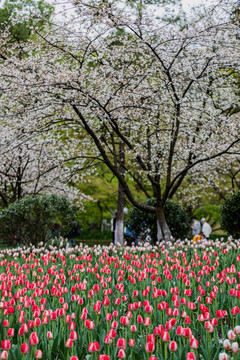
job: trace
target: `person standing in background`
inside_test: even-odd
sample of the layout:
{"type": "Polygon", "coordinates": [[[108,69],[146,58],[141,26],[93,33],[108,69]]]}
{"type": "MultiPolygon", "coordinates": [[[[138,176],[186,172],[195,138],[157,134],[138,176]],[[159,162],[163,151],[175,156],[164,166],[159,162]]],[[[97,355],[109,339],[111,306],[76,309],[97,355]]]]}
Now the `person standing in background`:
{"type": "Polygon", "coordinates": [[[192,230],[192,235],[194,236],[200,234],[201,230],[201,225],[199,221],[194,217],[193,220],[193,222],[191,226],[192,230]]]}
{"type": "Polygon", "coordinates": [[[202,232],[207,240],[208,240],[210,235],[212,231],[212,230],[211,226],[207,223],[205,218],[203,218],[201,219],[202,227],[202,232]]]}

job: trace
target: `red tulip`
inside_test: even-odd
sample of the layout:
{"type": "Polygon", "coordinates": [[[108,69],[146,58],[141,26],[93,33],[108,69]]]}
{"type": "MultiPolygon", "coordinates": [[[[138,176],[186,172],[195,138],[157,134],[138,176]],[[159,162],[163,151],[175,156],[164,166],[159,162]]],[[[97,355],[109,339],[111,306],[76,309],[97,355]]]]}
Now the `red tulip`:
{"type": "Polygon", "coordinates": [[[239,308],[240,307],[236,306],[232,308],[231,313],[234,317],[235,316],[239,314],[239,308]]]}
{"type": "Polygon", "coordinates": [[[72,339],[67,339],[65,343],[65,347],[68,348],[72,348],[73,347],[73,343],[72,339]]]}
{"type": "Polygon", "coordinates": [[[131,347],[134,347],[135,345],[135,340],[134,339],[130,339],[128,344],[130,348],[131,347]]]}
{"type": "Polygon", "coordinates": [[[29,338],[29,342],[31,346],[32,345],[34,346],[38,344],[39,342],[39,340],[36,332],[32,332],[29,338]]]}
{"type": "Polygon", "coordinates": [[[186,360],[196,360],[196,358],[193,352],[191,352],[187,353],[187,355],[186,360]]]}
{"type": "Polygon", "coordinates": [[[78,336],[76,331],[71,331],[69,338],[74,341],[77,341],[78,340],[78,336]]]}
{"type": "Polygon", "coordinates": [[[194,338],[191,338],[190,341],[190,347],[193,349],[197,349],[199,345],[198,342],[198,340],[194,338]]]}
{"type": "Polygon", "coordinates": [[[108,333],[108,336],[112,339],[114,339],[115,338],[117,334],[115,330],[114,329],[110,329],[108,333]]]}
{"type": "Polygon", "coordinates": [[[118,349],[124,349],[125,351],[126,347],[126,340],[124,338],[120,338],[117,340],[117,344],[116,345],[118,349]]]}
{"type": "Polygon", "coordinates": [[[150,342],[155,343],[155,338],[153,334],[149,334],[148,336],[147,334],[147,342],[150,342]]]}
{"type": "Polygon", "coordinates": [[[178,347],[177,343],[174,341],[170,341],[169,346],[170,353],[171,352],[173,352],[177,351],[178,347]]]}
{"type": "Polygon", "coordinates": [[[154,343],[150,342],[147,342],[145,346],[145,349],[147,353],[153,353],[155,349],[155,347],[154,343]]]}
{"type": "Polygon", "coordinates": [[[47,333],[47,337],[48,339],[52,339],[53,337],[53,335],[51,331],[48,331],[47,333]]]}
{"type": "Polygon", "coordinates": [[[42,357],[43,355],[41,350],[37,350],[35,356],[36,359],[42,359],[42,357]]]}
{"type": "Polygon", "coordinates": [[[100,350],[100,346],[98,342],[96,341],[94,342],[95,348],[96,350],[94,351],[98,352],[100,350]]]}
{"type": "Polygon", "coordinates": [[[23,343],[21,346],[21,353],[23,354],[27,354],[29,351],[29,345],[27,343],[23,343]]]}
{"type": "Polygon", "coordinates": [[[119,349],[118,356],[117,354],[118,358],[123,359],[127,358],[126,357],[126,355],[124,349],[119,349]]]}
{"type": "Polygon", "coordinates": [[[5,341],[4,339],[1,343],[1,348],[4,350],[8,351],[11,347],[11,343],[7,338],[5,341]]]}
{"type": "Polygon", "coordinates": [[[3,350],[0,356],[0,359],[8,359],[8,352],[5,350],[3,350]]]}
{"type": "Polygon", "coordinates": [[[128,326],[130,323],[129,318],[126,316],[121,316],[120,321],[120,323],[124,326],[128,326]]]}
{"type": "Polygon", "coordinates": [[[9,328],[7,332],[7,337],[11,338],[14,337],[14,331],[15,333],[14,328],[9,328]]]}
{"type": "Polygon", "coordinates": [[[184,336],[184,328],[182,326],[178,326],[176,330],[176,335],[180,336],[184,336]]]}
{"type": "Polygon", "coordinates": [[[216,313],[216,317],[220,319],[224,318],[224,314],[223,310],[217,310],[216,313]]]}
{"type": "Polygon", "coordinates": [[[130,327],[130,331],[133,332],[137,332],[137,329],[135,325],[131,325],[130,327]]]}
{"type": "Polygon", "coordinates": [[[192,336],[192,330],[188,327],[184,329],[184,337],[189,338],[193,337],[192,336]]]}
{"type": "Polygon", "coordinates": [[[171,339],[170,338],[169,334],[167,330],[163,330],[161,333],[161,338],[163,342],[167,342],[171,339]]]}
{"type": "Polygon", "coordinates": [[[151,319],[147,317],[147,318],[144,319],[144,326],[147,327],[151,325],[151,319]]]}
{"type": "Polygon", "coordinates": [[[104,307],[108,307],[110,303],[110,301],[108,297],[107,296],[103,299],[102,303],[104,307]]]}

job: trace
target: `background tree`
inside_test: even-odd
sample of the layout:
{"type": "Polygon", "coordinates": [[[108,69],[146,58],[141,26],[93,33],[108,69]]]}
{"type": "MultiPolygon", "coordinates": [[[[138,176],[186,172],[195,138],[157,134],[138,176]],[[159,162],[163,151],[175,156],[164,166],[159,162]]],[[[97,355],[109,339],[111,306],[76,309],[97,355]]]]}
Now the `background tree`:
{"type": "Polygon", "coordinates": [[[176,24],[156,19],[149,8],[143,6],[142,12],[126,7],[122,8],[111,2],[86,3],[74,2],[79,9],[81,16],[76,19],[78,27],[71,23],[71,28],[54,26],[47,33],[39,35],[42,40],[41,45],[32,43],[25,47],[33,53],[36,45],[38,50],[38,57],[24,59],[17,70],[10,65],[4,69],[3,87],[9,108],[18,111],[24,107],[26,131],[57,123],[86,133],[96,146],[92,150],[92,156],[100,156],[119,181],[126,195],[134,206],[152,213],[156,213],[159,226],[158,238],[170,239],[170,231],[165,218],[164,206],[168,198],[172,198],[179,190],[188,173],[199,165],[232,153],[239,153],[239,131],[237,114],[227,110],[237,101],[231,80],[226,75],[228,70],[237,66],[239,54],[236,41],[237,26],[231,20],[229,15],[235,1],[221,2],[213,7],[205,8],[181,30],[176,24]],[[129,178],[135,181],[141,191],[148,197],[156,197],[156,206],[151,206],[137,200],[131,190],[128,183],[129,178]],[[124,174],[119,151],[115,145],[121,142],[125,145],[125,155],[124,174]],[[11,79],[11,87],[5,79],[11,79]],[[116,42],[115,34],[119,34],[116,42]]]}
{"type": "MultiPolygon", "coordinates": [[[[168,225],[171,230],[172,236],[176,239],[183,239],[189,236],[190,230],[190,218],[185,209],[173,201],[168,199],[164,207],[164,209],[166,216],[166,220],[168,225]]],[[[155,213],[149,213],[136,208],[131,211],[129,215],[128,222],[130,228],[134,230],[139,237],[140,234],[148,229],[150,230],[150,235],[153,242],[155,242],[157,238],[157,219],[155,213]]],[[[155,199],[148,199],[146,202],[147,205],[155,206],[155,199]]]]}
{"type": "Polygon", "coordinates": [[[36,245],[40,242],[46,243],[49,240],[57,236],[65,236],[71,227],[71,223],[74,221],[78,214],[78,209],[76,208],[64,197],[53,195],[38,195],[36,196],[27,196],[11,204],[7,208],[0,210],[0,231],[1,241],[5,241],[9,244],[23,244],[27,245],[30,243],[36,245]]]}
{"type": "Polygon", "coordinates": [[[227,199],[222,208],[222,218],[221,220],[222,228],[226,230],[229,234],[234,236],[236,239],[240,238],[240,192],[234,194],[229,198],[227,199]]]}

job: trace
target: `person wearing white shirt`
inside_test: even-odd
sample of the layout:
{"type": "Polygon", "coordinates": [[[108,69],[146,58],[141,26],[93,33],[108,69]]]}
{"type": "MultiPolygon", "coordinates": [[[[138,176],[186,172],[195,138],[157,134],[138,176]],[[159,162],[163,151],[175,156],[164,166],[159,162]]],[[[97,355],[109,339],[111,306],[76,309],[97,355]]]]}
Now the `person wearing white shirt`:
{"type": "Polygon", "coordinates": [[[207,223],[205,218],[203,218],[201,219],[202,227],[202,231],[207,240],[208,240],[209,237],[212,231],[212,230],[211,226],[207,223]]]}

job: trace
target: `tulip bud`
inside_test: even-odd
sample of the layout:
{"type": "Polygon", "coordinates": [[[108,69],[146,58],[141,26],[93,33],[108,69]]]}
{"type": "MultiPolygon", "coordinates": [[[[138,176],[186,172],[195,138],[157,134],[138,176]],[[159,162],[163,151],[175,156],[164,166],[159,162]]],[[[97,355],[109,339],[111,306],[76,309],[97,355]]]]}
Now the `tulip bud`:
{"type": "Polygon", "coordinates": [[[170,338],[169,334],[167,330],[162,330],[161,334],[161,338],[163,342],[167,342],[171,339],[170,338]]]}
{"type": "Polygon", "coordinates": [[[8,340],[4,340],[1,342],[1,346],[2,350],[6,350],[7,351],[11,349],[11,342],[7,339],[8,340]]]}
{"type": "Polygon", "coordinates": [[[125,359],[126,357],[126,355],[124,349],[119,349],[118,356],[119,359],[125,359]]]}
{"type": "Polygon", "coordinates": [[[151,342],[147,342],[146,346],[145,344],[145,349],[147,353],[153,353],[155,349],[155,344],[151,342]]]}
{"type": "Polygon", "coordinates": [[[130,339],[128,344],[130,348],[131,347],[134,347],[135,345],[135,340],[134,339],[130,339]]]}
{"type": "Polygon", "coordinates": [[[126,347],[126,340],[124,338],[120,338],[117,340],[117,344],[116,345],[118,349],[124,349],[125,351],[126,347]]]}
{"type": "Polygon", "coordinates": [[[199,345],[198,342],[198,340],[194,338],[191,338],[190,341],[190,347],[193,349],[197,349],[199,345]]]}
{"type": "Polygon", "coordinates": [[[144,326],[147,327],[151,325],[151,319],[147,317],[148,318],[145,318],[144,322],[144,326]]]}
{"type": "Polygon", "coordinates": [[[14,328],[9,328],[7,332],[7,337],[11,338],[14,337],[14,331],[15,333],[14,328]]]}
{"type": "Polygon", "coordinates": [[[171,341],[169,344],[169,351],[172,352],[173,352],[177,351],[178,347],[177,343],[175,341],[171,341]]]}
{"type": "Polygon", "coordinates": [[[237,335],[240,335],[240,326],[236,326],[234,329],[234,333],[237,335]]]}
{"type": "Polygon", "coordinates": [[[231,348],[231,344],[229,340],[227,339],[226,338],[223,342],[223,346],[225,350],[230,350],[231,348]]]}
{"type": "Polygon", "coordinates": [[[196,358],[193,352],[189,352],[188,354],[187,352],[186,360],[196,360],[196,358]]]}
{"type": "Polygon", "coordinates": [[[65,347],[70,348],[74,347],[73,346],[73,342],[72,339],[67,339],[66,344],[65,342],[65,347]]]}
{"type": "Polygon", "coordinates": [[[8,354],[6,350],[3,350],[0,356],[0,359],[8,359],[8,354]]]}
{"type": "Polygon", "coordinates": [[[35,356],[36,359],[42,359],[42,357],[43,355],[41,350],[37,350],[35,356]]]}
{"type": "Polygon", "coordinates": [[[228,355],[225,353],[220,353],[219,356],[219,360],[228,360],[228,355]]]}
{"type": "Polygon", "coordinates": [[[29,345],[27,343],[23,343],[21,346],[21,353],[23,354],[27,354],[29,351],[29,345]]]}
{"type": "Polygon", "coordinates": [[[227,336],[230,341],[234,341],[236,337],[236,336],[233,331],[234,330],[229,330],[227,334],[227,336]]]}
{"type": "Polygon", "coordinates": [[[239,351],[239,347],[238,342],[233,342],[232,345],[232,352],[234,353],[238,353],[239,351]]]}

